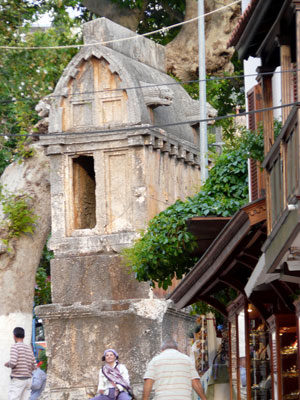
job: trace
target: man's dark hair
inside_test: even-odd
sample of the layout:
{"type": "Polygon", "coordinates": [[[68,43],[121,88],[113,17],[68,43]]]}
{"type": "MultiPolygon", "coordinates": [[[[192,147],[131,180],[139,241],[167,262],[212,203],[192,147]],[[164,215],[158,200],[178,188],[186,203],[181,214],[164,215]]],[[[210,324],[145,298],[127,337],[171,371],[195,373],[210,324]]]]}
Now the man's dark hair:
{"type": "Polygon", "coordinates": [[[13,331],[14,336],[17,338],[22,338],[22,340],[25,336],[25,333],[24,329],[20,327],[16,327],[13,331]]]}

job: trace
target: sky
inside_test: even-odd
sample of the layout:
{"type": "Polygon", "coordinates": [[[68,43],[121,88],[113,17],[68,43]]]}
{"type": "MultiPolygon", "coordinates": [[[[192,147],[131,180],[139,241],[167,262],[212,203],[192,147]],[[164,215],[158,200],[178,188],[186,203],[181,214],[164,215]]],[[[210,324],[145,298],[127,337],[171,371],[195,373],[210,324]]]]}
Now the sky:
{"type": "MultiPolygon", "coordinates": [[[[51,25],[52,18],[50,13],[46,13],[48,14],[43,15],[39,20],[34,23],[33,22],[33,26],[38,27],[47,27],[51,25]]],[[[73,17],[74,17],[80,14],[77,12],[71,7],[67,7],[67,10],[70,16],[73,17]]]]}

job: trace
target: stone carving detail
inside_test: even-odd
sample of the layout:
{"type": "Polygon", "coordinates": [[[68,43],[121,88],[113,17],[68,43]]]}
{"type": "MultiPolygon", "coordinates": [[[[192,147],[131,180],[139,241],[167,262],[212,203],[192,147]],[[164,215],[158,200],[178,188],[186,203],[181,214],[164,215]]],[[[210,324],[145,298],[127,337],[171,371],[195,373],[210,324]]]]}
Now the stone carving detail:
{"type": "Polygon", "coordinates": [[[143,97],[144,95],[145,104],[150,107],[153,108],[160,106],[169,106],[172,104],[173,100],[174,93],[173,92],[168,86],[154,86],[148,83],[142,82],[140,82],[142,89],[143,97]]]}
{"type": "MultiPolygon", "coordinates": [[[[190,107],[187,111],[186,116],[189,120],[196,121],[200,120],[199,119],[200,106],[199,101],[199,100],[193,100],[190,107]]],[[[208,103],[206,103],[207,111],[207,118],[213,118],[217,116],[217,110],[216,110],[208,103]]],[[[213,121],[208,121],[208,124],[212,124],[215,122],[213,121]]]]}
{"type": "Polygon", "coordinates": [[[37,111],[38,115],[41,119],[38,122],[34,127],[36,129],[32,132],[36,134],[36,131],[41,134],[48,133],[49,119],[51,96],[47,96],[40,100],[39,103],[36,105],[35,110],[37,111]]]}
{"type": "Polygon", "coordinates": [[[77,74],[73,73],[68,86],[68,97],[62,99],[63,117],[63,130],[71,130],[82,129],[87,130],[88,128],[101,126],[114,125],[127,122],[127,112],[126,108],[127,96],[125,91],[119,89],[120,79],[116,73],[112,73],[109,68],[109,63],[103,58],[99,61],[96,57],[92,57],[86,61],[83,61],[77,70],[77,74]]]}

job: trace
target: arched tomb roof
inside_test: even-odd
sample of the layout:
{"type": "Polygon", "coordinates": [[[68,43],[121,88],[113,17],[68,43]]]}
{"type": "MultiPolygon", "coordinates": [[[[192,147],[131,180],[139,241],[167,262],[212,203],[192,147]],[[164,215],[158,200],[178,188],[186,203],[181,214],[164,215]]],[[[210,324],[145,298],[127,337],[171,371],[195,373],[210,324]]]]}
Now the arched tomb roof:
{"type": "Polygon", "coordinates": [[[164,71],[165,51],[163,47],[120,26],[104,18],[100,18],[84,24],[84,41],[87,46],[82,48],[65,69],[55,89],[50,111],[49,126],[49,133],[61,133],[71,131],[87,132],[108,128],[157,125],[162,127],[169,135],[197,146],[197,136],[193,124],[187,124],[164,127],[164,125],[199,119],[197,103],[190,97],[187,92],[168,75],[164,71]],[[108,40],[115,41],[104,45],[99,43],[108,40]],[[130,37],[135,39],[123,41],[116,40],[130,37]]]}

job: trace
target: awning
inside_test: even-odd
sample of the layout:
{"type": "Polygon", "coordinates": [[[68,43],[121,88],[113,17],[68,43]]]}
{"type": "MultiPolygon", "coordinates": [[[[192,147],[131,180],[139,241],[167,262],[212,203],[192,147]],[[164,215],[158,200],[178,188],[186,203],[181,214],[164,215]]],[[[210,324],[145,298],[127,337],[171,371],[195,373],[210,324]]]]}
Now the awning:
{"type": "MultiPolygon", "coordinates": [[[[217,299],[216,294],[222,290],[229,287],[246,296],[245,288],[250,280],[256,268],[264,268],[265,262],[262,249],[267,237],[266,228],[266,214],[265,199],[248,204],[240,209],[226,225],[193,268],[179,284],[168,298],[172,300],[176,309],[180,309],[199,301],[203,301],[209,304],[227,316],[226,307],[217,299]]],[[[291,295],[294,289],[293,284],[276,280],[277,276],[273,276],[274,280],[265,280],[258,290],[251,292],[250,300],[260,312],[263,318],[267,319],[273,312],[286,312],[294,309],[291,295]]]]}
{"type": "Polygon", "coordinates": [[[245,288],[246,295],[250,297],[254,291],[259,290],[261,286],[272,282],[276,280],[293,284],[300,284],[300,211],[299,213],[300,200],[299,196],[295,196],[294,210],[286,210],[282,215],[281,219],[278,224],[278,227],[273,230],[264,244],[262,248],[263,253],[245,288]]]}
{"type": "Polygon", "coordinates": [[[194,217],[187,220],[187,227],[189,231],[196,237],[197,243],[197,247],[194,252],[195,256],[201,257],[226,225],[230,221],[231,217],[194,217]]]}
{"type": "Polygon", "coordinates": [[[225,287],[230,286],[244,294],[244,287],[256,265],[261,254],[261,247],[266,238],[266,214],[265,199],[251,203],[239,210],[225,226],[210,246],[202,257],[176,288],[169,297],[174,302],[176,309],[180,309],[197,301],[202,300],[210,304],[226,315],[225,307],[213,295],[225,287]]]}

